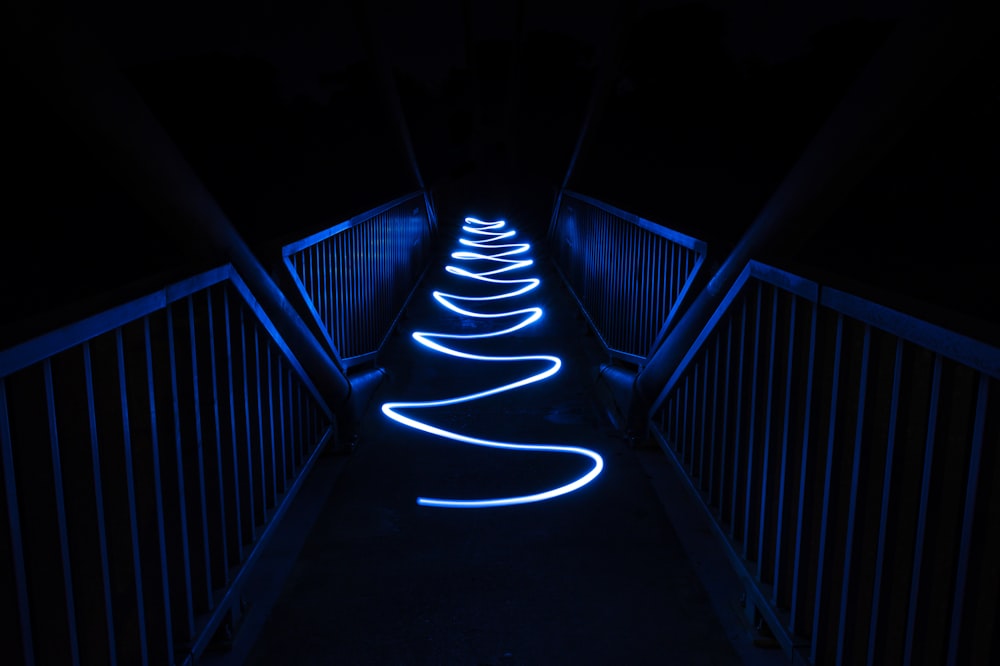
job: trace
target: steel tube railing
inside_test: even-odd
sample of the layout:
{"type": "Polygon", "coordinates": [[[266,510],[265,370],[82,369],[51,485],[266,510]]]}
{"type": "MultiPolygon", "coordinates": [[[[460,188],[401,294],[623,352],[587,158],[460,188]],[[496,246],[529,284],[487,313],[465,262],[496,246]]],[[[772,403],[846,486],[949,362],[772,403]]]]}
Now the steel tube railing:
{"type": "Polygon", "coordinates": [[[704,261],[707,246],[702,242],[580,194],[563,190],[549,230],[548,239],[556,265],[609,356],[640,365],[659,342],[674,319],[704,261]]]}
{"type": "Polygon", "coordinates": [[[916,663],[917,655],[928,663],[992,663],[1000,653],[991,629],[1000,588],[994,563],[999,554],[990,515],[997,493],[984,487],[1000,475],[1000,406],[997,402],[1000,350],[854,296],[752,261],[739,277],[654,402],[649,414],[651,433],[681,470],[704,506],[736,566],[751,583],[752,603],[788,650],[810,664],[916,663]]]}
{"type": "Polygon", "coordinates": [[[430,247],[435,228],[424,193],[414,193],[371,210],[316,234],[285,246],[282,251],[284,262],[314,319],[344,366],[348,368],[373,360],[389,335],[430,259],[430,247]]]}
{"type": "Polygon", "coordinates": [[[239,604],[242,581],[275,521],[286,509],[306,472],[333,432],[331,412],[236,271],[228,265],[0,352],[0,456],[3,469],[3,521],[0,538],[2,576],[12,585],[0,599],[7,621],[0,631],[8,663],[181,663],[202,653],[239,604]]]}

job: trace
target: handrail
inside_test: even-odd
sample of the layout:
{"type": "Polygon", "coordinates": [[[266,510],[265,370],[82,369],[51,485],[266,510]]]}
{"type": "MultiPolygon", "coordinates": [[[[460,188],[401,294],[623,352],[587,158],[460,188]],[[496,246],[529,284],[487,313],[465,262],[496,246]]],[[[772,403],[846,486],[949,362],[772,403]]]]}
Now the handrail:
{"type": "Polygon", "coordinates": [[[14,663],[176,663],[194,660],[241,614],[241,590],[251,565],[333,433],[334,414],[235,269],[228,263],[0,352],[0,454],[6,527],[0,534],[0,548],[8,554],[3,575],[18,582],[13,595],[0,604],[17,619],[3,630],[5,654],[14,663]]]}
{"type": "Polygon", "coordinates": [[[806,663],[906,663],[918,651],[934,662],[986,663],[991,652],[976,636],[991,631],[976,614],[977,604],[995,606],[995,590],[977,589],[971,582],[993,555],[980,489],[997,475],[1000,458],[984,455],[986,439],[999,428],[996,380],[1000,379],[1000,350],[873,302],[816,283],[753,260],[742,271],[654,401],[648,415],[650,431],[700,501],[735,568],[748,583],[749,602],[787,650],[806,663]],[[936,585],[931,579],[955,581],[954,587],[936,585]]]}
{"type": "Polygon", "coordinates": [[[282,249],[283,262],[315,323],[337,356],[337,362],[348,368],[373,360],[392,331],[429,262],[430,243],[437,230],[433,212],[428,208],[429,198],[425,192],[414,192],[379,206],[302,239],[286,244],[282,249]]]}
{"type": "Polygon", "coordinates": [[[640,366],[644,364],[651,350],[655,349],[676,317],[704,263],[707,247],[704,242],[587,196],[564,189],[558,198],[548,233],[548,238],[557,268],[602,345],[610,356],[640,366]]]}

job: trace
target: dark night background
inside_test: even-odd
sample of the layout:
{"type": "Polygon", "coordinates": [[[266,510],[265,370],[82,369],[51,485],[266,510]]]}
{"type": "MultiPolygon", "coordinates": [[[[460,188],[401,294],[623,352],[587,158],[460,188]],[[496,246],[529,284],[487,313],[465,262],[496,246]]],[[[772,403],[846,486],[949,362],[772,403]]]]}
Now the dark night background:
{"type": "MultiPolygon", "coordinates": [[[[711,256],[719,262],[747,228],[856,77],[911,8],[905,2],[668,2],[610,3],[445,1],[406,3],[397,0],[369,5],[371,23],[387,52],[423,179],[435,196],[443,226],[466,214],[497,215],[543,229],[576,143],[596,78],[607,83],[568,187],[709,242],[711,256]]],[[[309,2],[106,2],[73,4],[72,17],[91,30],[175,141],[234,224],[268,264],[276,247],[419,188],[351,4],[309,2]]],[[[823,228],[779,258],[787,268],[999,345],[997,226],[1000,167],[1000,85],[995,74],[996,40],[988,41],[973,59],[948,75],[949,85],[918,110],[891,149],[836,208],[823,228]]],[[[3,221],[0,236],[0,348],[190,273],[199,266],[180,241],[152,219],[99,153],[81,140],[47,81],[14,65],[18,55],[7,48],[3,66],[3,221]]]]}

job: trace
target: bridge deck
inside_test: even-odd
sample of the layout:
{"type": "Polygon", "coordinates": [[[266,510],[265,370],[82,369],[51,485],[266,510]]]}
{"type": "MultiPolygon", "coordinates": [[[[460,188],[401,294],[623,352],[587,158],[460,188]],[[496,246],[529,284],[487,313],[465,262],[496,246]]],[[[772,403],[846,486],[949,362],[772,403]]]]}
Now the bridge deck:
{"type": "Polygon", "coordinates": [[[739,589],[661,453],[630,450],[616,433],[597,393],[596,370],[603,354],[537,242],[534,267],[523,270],[543,279],[540,288],[516,298],[516,306],[542,305],[546,315],[532,326],[490,343],[490,353],[555,354],[563,359],[562,371],[549,379],[500,396],[420,413],[443,427],[515,441],[579,445],[598,451],[607,465],[600,477],[577,492],[540,503],[486,509],[455,509],[417,506],[418,496],[476,497],[534,492],[586,473],[591,462],[577,455],[497,451],[444,440],[389,421],[378,408],[384,400],[433,400],[510,381],[545,365],[527,362],[511,367],[446,358],[414,343],[412,330],[455,330],[456,318],[432,301],[432,289],[459,289],[440,263],[432,266],[379,362],[389,372],[362,421],[362,440],[353,455],[323,459],[264,555],[245,596],[249,608],[229,652],[207,654],[204,663],[265,665],[280,664],[694,664],[715,665],[788,663],[779,650],[757,648],[736,604],[739,589]]]}

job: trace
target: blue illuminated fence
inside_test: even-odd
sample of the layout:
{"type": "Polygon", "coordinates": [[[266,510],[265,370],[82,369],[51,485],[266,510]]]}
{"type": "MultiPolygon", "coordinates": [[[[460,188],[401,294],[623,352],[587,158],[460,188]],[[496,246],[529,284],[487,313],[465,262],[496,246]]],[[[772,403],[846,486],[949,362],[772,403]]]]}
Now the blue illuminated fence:
{"type": "Polygon", "coordinates": [[[423,193],[415,193],[390,202],[323,231],[285,246],[282,252],[285,262],[317,323],[346,368],[374,359],[384,342],[427,265],[435,224],[423,193]]]}
{"type": "Polygon", "coordinates": [[[197,657],[226,626],[240,602],[241,581],[331,433],[332,415],[235,271],[226,265],[0,353],[0,457],[3,485],[0,533],[3,621],[0,636],[6,663],[173,664],[197,657]]]}
{"type": "Polygon", "coordinates": [[[704,261],[706,250],[705,243],[583,195],[563,190],[547,237],[556,264],[609,355],[641,365],[656,347],[677,313],[704,261]]]}
{"type": "Polygon", "coordinates": [[[1000,351],[862,299],[757,263],[750,263],[654,403],[651,413],[651,431],[700,497],[737,566],[751,583],[752,601],[779,637],[813,664],[997,664],[1000,654],[996,631],[1000,552],[997,530],[1000,501],[1000,351]]]}

